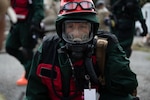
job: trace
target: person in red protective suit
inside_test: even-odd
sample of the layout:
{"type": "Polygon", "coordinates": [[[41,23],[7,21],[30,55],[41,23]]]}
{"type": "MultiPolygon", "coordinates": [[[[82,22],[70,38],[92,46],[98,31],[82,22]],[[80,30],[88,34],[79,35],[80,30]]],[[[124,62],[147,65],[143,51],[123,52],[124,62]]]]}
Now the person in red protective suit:
{"type": "Polygon", "coordinates": [[[119,44],[116,37],[113,34],[101,32],[97,32],[99,25],[96,15],[95,8],[92,0],[61,0],[61,5],[59,14],[56,21],[56,28],[57,34],[52,34],[44,38],[43,42],[34,56],[31,68],[29,75],[27,88],[25,100],[85,100],[91,95],[93,99],[96,98],[96,92],[100,94],[99,100],[132,100],[136,98],[136,97],[132,95],[133,91],[136,90],[138,83],[137,84],[136,74],[131,71],[129,64],[129,59],[127,58],[125,53],[119,44]],[[97,54],[101,52],[97,44],[102,40],[108,43],[107,47],[105,51],[106,54],[104,64],[105,63],[104,69],[103,71],[99,63],[103,59],[99,59],[97,54]],[[90,94],[91,90],[93,95],[90,94]]]}

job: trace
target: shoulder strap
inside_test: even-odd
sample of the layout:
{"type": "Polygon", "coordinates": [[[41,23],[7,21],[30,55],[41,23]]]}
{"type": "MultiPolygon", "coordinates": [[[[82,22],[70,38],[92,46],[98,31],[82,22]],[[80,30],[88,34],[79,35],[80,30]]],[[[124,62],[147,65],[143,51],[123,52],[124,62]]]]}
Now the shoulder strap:
{"type": "Polygon", "coordinates": [[[96,57],[100,72],[99,80],[102,85],[105,85],[104,71],[105,63],[105,51],[107,47],[108,42],[106,38],[101,38],[97,37],[96,50],[96,57]]]}

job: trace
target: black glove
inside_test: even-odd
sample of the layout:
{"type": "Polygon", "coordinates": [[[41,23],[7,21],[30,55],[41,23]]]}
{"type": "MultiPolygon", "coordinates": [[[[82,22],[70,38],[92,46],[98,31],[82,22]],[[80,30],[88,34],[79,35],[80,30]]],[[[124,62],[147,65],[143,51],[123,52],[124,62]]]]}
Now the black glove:
{"type": "Polygon", "coordinates": [[[141,33],[140,36],[146,36],[148,32],[148,30],[145,20],[140,20],[140,21],[143,31],[142,35],[141,33]]]}
{"type": "Polygon", "coordinates": [[[37,23],[31,23],[30,30],[33,35],[33,38],[37,39],[38,38],[43,38],[44,34],[44,27],[41,26],[39,22],[39,24],[37,23]]]}

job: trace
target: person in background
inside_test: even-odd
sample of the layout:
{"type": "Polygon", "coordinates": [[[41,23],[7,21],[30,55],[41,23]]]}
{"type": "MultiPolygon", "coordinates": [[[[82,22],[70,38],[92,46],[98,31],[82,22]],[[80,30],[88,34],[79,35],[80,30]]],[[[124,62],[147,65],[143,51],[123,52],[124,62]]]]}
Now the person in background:
{"type": "Polygon", "coordinates": [[[53,33],[51,32],[56,31],[55,26],[55,21],[57,17],[58,12],[59,10],[58,11],[59,8],[60,0],[44,0],[45,2],[44,1],[45,13],[45,17],[42,21],[42,24],[43,22],[45,26],[46,26],[48,27],[44,27],[46,28],[44,29],[49,31],[50,34],[50,32],[53,33]]]}
{"type": "Polygon", "coordinates": [[[98,32],[99,24],[96,15],[95,7],[92,0],[61,0],[60,5],[60,10],[58,16],[56,20],[56,30],[57,34],[52,34],[44,37],[43,41],[41,45],[35,54],[32,61],[31,69],[29,75],[27,87],[25,100],[88,100],[96,100],[96,92],[100,93],[100,100],[136,100],[133,94],[136,89],[138,85],[136,75],[130,68],[130,64],[129,60],[120,45],[115,35],[111,34],[107,32],[98,32]],[[92,98],[88,98],[89,95],[92,98]]]}
{"type": "Polygon", "coordinates": [[[44,17],[44,13],[43,0],[10,0],[11,4],[11,6],[14,10],[17,15],[17,23],[11,25],[11,28],[9,33],[7,37],[6,44],[6,52],[13,56],[17,58],[24,67],[25,71],[22,76],[19,80],[17,80],[16,84],[19,85],[26,85],[28,81],[27,80],[28,73],[31,65],[31,62],[33,54],[33,50],[37,42],[37,39],[36,39],[34,34],[36,29],[40,28],[40,23],[41,21],[44,17]]]}
{"type": "Polygon", "coordinates": [[[105,5],[105,1],[103,0],[98,0],[96,3],[97,12],[97,16],[99,20],[99,30],[103,31],[107,31],[110,32],[110,28],[111,22],[110,17],[109,17],[111,13],[109,11],[106,7],[105,5]]]}
{"type": "Polygon", "coordinates": [[[5,15],[9,6],[9,1],[7,0],[0,0],[0,24],[1,22],[0,27],[0,51],[2,49],[3,45],[4,38],[5,26],[5,15]]]}
{"type": "Polygon", "coordinates": [[[148,32],[147,27],[145,22],[145,18],[144,20],[142,12],[141,9],[141,7],[139,5],[139,0],[110,0],[111,10],[111,11],[113,15],[112,19],[113,17],[114,19],[116,24],[115,26],[111,28],[112,33],[116,35],[120,43],[120,44],[123,48],[126,53],[127,57],[129,58],[131,56],[132,50],[131,46],[132,46],[133,41],[135,33],[135,23],[138,19],[139,20],[143,29],[143,34],[142,32],[141,36],[146,36],[147,32],[148,32]]]}

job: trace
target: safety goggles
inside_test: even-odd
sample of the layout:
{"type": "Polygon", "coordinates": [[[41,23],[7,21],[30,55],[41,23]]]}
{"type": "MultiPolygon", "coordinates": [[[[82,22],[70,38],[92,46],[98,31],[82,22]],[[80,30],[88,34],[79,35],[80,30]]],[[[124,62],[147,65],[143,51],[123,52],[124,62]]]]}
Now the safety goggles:
{"type": "Polygon", "coordinates": [[[62,10],[71,11],[72,10],[76,10],[79,5],[83,10],[90,10],[94,9],[95,11],[95,9],[94,5],[90,2],[86,1],[81,1],[83,2],[69,2],[64,5],[61,9],[62,10]]]}

